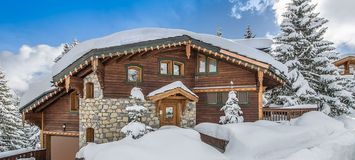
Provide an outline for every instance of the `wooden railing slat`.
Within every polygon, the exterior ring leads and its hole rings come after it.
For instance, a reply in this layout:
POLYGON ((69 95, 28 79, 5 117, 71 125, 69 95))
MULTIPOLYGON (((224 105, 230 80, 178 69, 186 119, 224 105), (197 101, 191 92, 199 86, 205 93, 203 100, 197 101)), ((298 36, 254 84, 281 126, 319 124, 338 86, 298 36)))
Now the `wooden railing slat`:
POLYGON ((290 109, 270 108, 266 107, 268 108, 263 108, 263 114, 264 120, 277 121, 283 121, 288 120, 302 116, 303 114, 308 112, 311 111, 315 111, 318 109, 316 108, 308 108, 290 109))

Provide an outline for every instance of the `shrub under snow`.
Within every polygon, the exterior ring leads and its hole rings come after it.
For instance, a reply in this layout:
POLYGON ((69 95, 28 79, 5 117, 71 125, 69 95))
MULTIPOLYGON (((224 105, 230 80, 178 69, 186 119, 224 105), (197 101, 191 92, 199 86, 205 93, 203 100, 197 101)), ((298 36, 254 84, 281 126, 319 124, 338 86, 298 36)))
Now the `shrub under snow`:
POLYGON ((220 119, 220 123, 224 124, 233 123, 239 123, 244 121, 243 114, 239 105, 238 104, 239 101, 235 92, 234 91, 230 91, 228 95, 228 100, 227 100, 225 105, 220 109, 223 110, 225 114, 225 116, 221 116, 220 119))

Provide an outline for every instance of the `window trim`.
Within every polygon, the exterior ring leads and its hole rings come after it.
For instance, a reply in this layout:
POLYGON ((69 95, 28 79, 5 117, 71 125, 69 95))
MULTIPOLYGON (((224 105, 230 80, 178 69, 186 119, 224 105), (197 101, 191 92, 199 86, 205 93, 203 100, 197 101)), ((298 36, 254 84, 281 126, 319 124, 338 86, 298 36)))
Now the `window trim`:
POLYGON ((161 58, 160 60, 159 58, 158 66, 159 70, 158 71, 158 75, 163 76, 180 77, 184 77, 185 73, 185 63, 183 61, 177 60, 173 58, 161 58), (169 66, 168 64, 168 74, 161 74, 161 69, 160 71, 161 63, 164 62, 168 62, 169 66), (174 75, 174 64, 177 63, 182 65, 182 67, 180 69, 180 75, 174 75))
POLYGON ((75 90, 74 90, 69 94, 70 108, 70 112, 79 112, 79 109, 80 105, 78 92, 75 90), (77 106, 76 108, 78 109, 73 110, 73 101, 73 96, 76 96, 74 97, 76 101, 77 101, 74 105, 78 105, 77 106))
POLYGON ((125 74, 126 78, 125 79, 126 83, 134 84, 137 83, 142 83, 143 81, 143 67, 141 65, 135 64, 127 64, 125 68, 126 68, 126 76, 125 74), (128 70, 132 67, 134 67, 139 68, 140 72, 140 79, 137 81, 129 81, 128 76, 128 70))
POLYGON ((94 88, 94 83, 92 82, 86 82, 85 85, 85 99, 91 99, 95 98, 94 90, 95 86, 94 88), (89 85, 91 89, 91 97, 88 97, 88 89, 89 85))
POLYGON ((197 61, 196 65, 197 64, 196 68, 197 72, 196 70, 197 75, 213 75, 218 74, 218 66, 219 60, 213 57, 205 55, 205 54, 197 54, 197 61), (205 56, 205 72, 200 72, 199 67, 200 69, 200 66, 199 55, 201 55, 205 56), (209 69, 209 63, 210 59, 214 59, 216 62, 216 71, 214 72, 210 72, 209 69))

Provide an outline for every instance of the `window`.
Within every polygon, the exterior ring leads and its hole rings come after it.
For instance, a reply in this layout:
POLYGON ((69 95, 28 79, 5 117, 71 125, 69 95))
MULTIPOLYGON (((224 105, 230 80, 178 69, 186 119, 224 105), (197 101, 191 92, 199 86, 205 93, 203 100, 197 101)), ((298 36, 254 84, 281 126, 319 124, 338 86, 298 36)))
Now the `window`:
MULTIPOLYGON (((207 104, 211 105, 215 104, 216 105, 224 105, 228 99, 228 96, 229 92, 211 92, 207 93, 207 104)), ((248 92, 237 92, 237 96, 239 101, 238 104, 248 104, 249 102, 248 92)))
POLYGON ((70 95, 70 101, 71 111, 78 111, 79 107, 79 98, 77 93, 78 92, 74 90, 70 95))
POLYGON ((206 56, 199 54, 198 57, 198 69, 199 73, 205 73, 206 71, 206 56))
POLYGON ((179 76, 184 75, 184 63, 178 61, 168 60, 161 60, 160 63, 160 74, 163 75, 170 75, 179 76))
POLYGON ((86 131, 86 142, 94 142, 94 129, 92 128, 87 128, 86 131))
POLYGON ((142 71, 141 67, 135 66, 128 66, 127 71, 127 81, 130 82, 141 82, 142 80, 142 71))
POLYGON ((209 73, 213 73, 217 72, 217 60, 212 58, 208 58, 208 71, 209 73))
POLYGON ((218 102, 218 96, 216 92, 210 92, 212 93, 207 93, 207 104, 217 104, 218 102))
POLYGON ((86 90, 85 94, 86 98, 94 98, 94 84, 90 82, 89 82, 85 84, 85 92, 86 90))
POLYGON ((180 62, 174 61, 173 64, 174 62, 173 67, 173 75, 180 76, 180 75, 184 75, 184 64, 180 62))
POLYGON ((217 71, 217 60, 213 58, 209 57, 204 56, 206 55, 199 54, 198 57, 198 72, 201 73, 216 73, 217 71))

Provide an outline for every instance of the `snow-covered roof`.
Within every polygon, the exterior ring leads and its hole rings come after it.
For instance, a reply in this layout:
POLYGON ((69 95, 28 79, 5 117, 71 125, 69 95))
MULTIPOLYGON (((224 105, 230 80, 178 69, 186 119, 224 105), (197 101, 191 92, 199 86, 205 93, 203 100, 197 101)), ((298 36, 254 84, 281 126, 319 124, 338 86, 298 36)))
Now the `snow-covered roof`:
POLYGON ((20 101, 20 107, 22 108, 30 103, 42 95, 49 92, 50 91, 51 91, 56 88, 53 86, 52 85, 51 80, 52 82, 52 78, 49 74, 48 76, 46 76, 41 79, 30 84, 28 89, 21 98, 20 101))
POLYGON ((194 93, 180 81, 176 81, 174 82, 173 82, 160 88, 149 93, 148 96, 149 97, 157 95, 171 90, 176 88, 180 88, 186 91, 187 92, 188 92, 196 97, 199 97, 194 93))
POLYGON ((352 56, 353 57, 355 57, 355 53, 346 53, 344 54, 340 54, 338 55, 339 59, 341 59, 352 56))
POLYGON ((253 48, 260 49, 271 48, 271 46, 273 43, 274 42, 270 39, 264 38, 252 38, 248 39, 231 39, 235 42, 248 46, 253 48))
POLYGON ((85 41, 79 44, 73 48, 58 61, 54 66, 52 72, 54 76, 60 73, 67 67, 73 63, 78 59, 90 51, 94 49, 99 49, 116 46, 131 44, 153 40, 181 36, 188 36, 192 38, 212 45, 218 47, 225 49, 256 60, 266 63, 271 65, 282 72, 287 73, 287 67, 283 64, 276 60, 271 56, 252 47, 247 46, 238 42, 232 40, 217 36, 208 34, 195 33, 190 31, 179 29, 155 28, 138 28, 119 32, 100 38, 93 39, 85 41))

